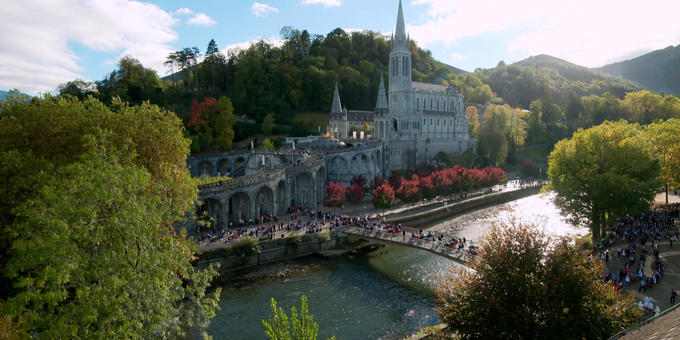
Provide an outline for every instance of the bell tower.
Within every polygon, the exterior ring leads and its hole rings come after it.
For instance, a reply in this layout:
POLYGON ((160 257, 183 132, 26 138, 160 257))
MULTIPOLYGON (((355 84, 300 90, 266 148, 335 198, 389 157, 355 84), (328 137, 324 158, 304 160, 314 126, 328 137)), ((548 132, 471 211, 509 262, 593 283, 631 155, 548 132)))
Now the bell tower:
POLYGON ((396 27, 391 39, 391 49, 389 67, 389 94, 388 103, 390 111, 393 115, 403 115, 409 113, 410 103, 410 97, 412 92, 411 85, 411 62, 410 39, 406 34, 401 0, 399 4, 396 27))

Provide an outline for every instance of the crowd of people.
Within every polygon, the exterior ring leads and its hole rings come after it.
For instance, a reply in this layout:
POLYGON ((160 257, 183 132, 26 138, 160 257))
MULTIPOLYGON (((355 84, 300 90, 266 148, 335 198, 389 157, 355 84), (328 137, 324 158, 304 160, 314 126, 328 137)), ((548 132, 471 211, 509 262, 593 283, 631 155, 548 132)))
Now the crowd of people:
POLYGON ((442 246, 477 256, 478 246, 463 237, 448 237, 443 234, 436 235, 431 232, 424 233, 422 229, 418 230, 407 231, 401 224, 384 223, 380 214, 372 216, 354 216, 337 212, 315 210, 292 206, 287 209, 287 214, 290 219, 286 222, 280 221, 279 216, 271 215, 264 215, 234 227, 232 223, 228 225, 215 225, 193 237, 203 245, 227 243, 246 237, 253 237, 262 240, 271 240, 277 238, 284 238, 294 232, 299 235, 317 233, 326 230, 353 227, 380 234, 387 233, 401 236, 402 241, 406 241, 406 237, 440 243, 442 246))
MULTIPOLYGON (((626 216, 618 219, 615 230, 611 232, 602 244, 598 245, 600 250, 599 260, 605 263, 609 262, 610 256, 609 252, 606 248, 617 244, 616 253, 622 264, 618 270, 607 273, 604 278, 605 282, 609 282, 618 289, 632 285, 640 292, 646 292, 658 285, 664 276, 664 263, 660 256, 660 243, 667 240, 671 248, 679 235, 673 224, 675 219, 680 218, 680 203, 654 207, 649 213, 636 216, 626 216), (651 262, 650 270, 645 271, 646 264, 651 262)), ((639 305, 647 312, 652 310, 648 301, 639 305)), ((672 289, 671 296, 671 304, 674 304, 676 292, 672 289)))

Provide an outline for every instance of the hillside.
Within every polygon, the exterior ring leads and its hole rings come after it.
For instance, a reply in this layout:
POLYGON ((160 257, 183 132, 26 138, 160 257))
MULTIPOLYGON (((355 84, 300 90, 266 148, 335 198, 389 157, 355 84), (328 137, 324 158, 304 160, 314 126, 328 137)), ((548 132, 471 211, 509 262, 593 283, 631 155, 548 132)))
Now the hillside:
POLYGON ((599 70, 615 75, 620 76, 635 82, 652 91, 657 92, 676 95, 680 94, 680 45, 654 51, 644 55, 635 58, 601 67, 599 70))
POLYGON ((626 92, 640 90, 639 86, 627 80, 585 67, 571 63, 561 59, 546 55, 538 55, 507 65, 501 63, 493 69, 482 70, 475 73, 484 83, 489 85, 494 92, 510 105, 528 108, 531 101, 540 98, 549 100, 564 107, 570 98, 586 96, 591 94, 600 95, 608 92, 619 98, 624 97, 626 92))
POLYGON ((0 101, 3 101, 5 98, 9 93, 9 91, 0 90, 0 101))

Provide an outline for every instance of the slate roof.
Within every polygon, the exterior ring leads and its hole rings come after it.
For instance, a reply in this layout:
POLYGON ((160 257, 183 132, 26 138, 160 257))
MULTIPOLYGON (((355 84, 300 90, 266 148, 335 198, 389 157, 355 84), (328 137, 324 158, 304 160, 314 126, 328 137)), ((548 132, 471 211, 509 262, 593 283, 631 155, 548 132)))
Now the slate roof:
POLYGON ((374 112, 372 111, 349 110, 347 110, 347 111, 347 120, 350 121, 356 121, 372 123, 373 121, 374 116, 374 112))
POLYGON ((617 339, 627 340, 648 339, 680 339, 680 307, 670 311, 665 314, 660 316, 646 324, 636 329, 630 330, 631 331, 617 339))
POLYGON ((448 86, 418 82, 413 81, 415 82, 412 82, 412 87, 416 89, 416 90, 425 91, 437 92, 446 93, 447 87, 448 86))

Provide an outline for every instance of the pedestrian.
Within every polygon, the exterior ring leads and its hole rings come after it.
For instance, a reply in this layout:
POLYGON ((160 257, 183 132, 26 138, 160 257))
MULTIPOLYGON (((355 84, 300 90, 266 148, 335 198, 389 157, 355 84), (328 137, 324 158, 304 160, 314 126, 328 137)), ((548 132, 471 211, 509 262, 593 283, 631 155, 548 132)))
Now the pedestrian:
POLYGON ((674 290, 676 289, 672 289, 670 303, 671 301, 671 305, 674 305, 675 303, 676 298, 677 294, 678 293, 674 290))

